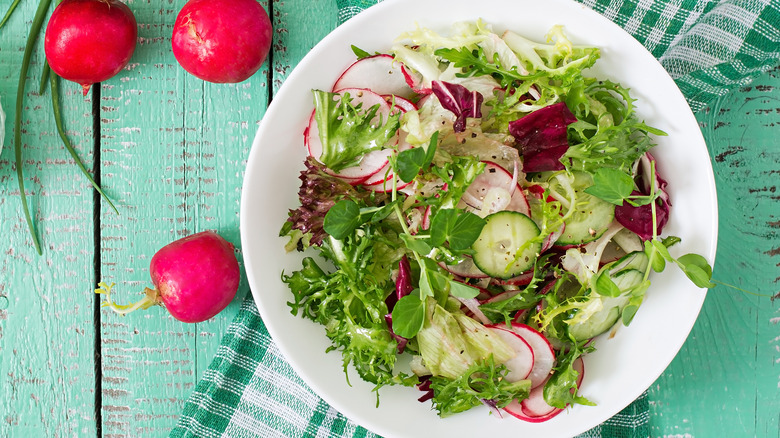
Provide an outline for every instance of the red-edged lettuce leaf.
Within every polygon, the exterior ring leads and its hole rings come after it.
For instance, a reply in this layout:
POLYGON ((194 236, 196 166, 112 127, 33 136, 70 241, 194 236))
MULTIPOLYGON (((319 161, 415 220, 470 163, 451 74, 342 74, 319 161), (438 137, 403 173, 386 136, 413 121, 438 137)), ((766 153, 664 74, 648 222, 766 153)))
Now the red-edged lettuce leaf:
POLYGON ((577 121, 576 118, 564 103, 560 102, 537 110, 519 119, 509 123, 509 132, 515 139, 516 145, 523 157, 523 172, 538 172, 564 169, 564 165, 560 160, 569 147, 567 132, 568 125, 577 121))
POLYGON ((432 81, 432 90, 444 108, 454 113, 457 116, 453 126, 455 133, 465 131, 465 126, 466 118, 482 118, 481 109, 483 98, 482 94, 476 91, 471 91, 462 85, 440 81, 432 81))
POLYGON ((302 171, 299 177, 301 184, 298 194, 301 205, 296 209, 291 209, 287 220, 291 223, 292 228, 311 235, 310 244, 319 246, 327 235, 323 228, 324 218, 327 213, 336 202, 343 199, 360 199, 370 195, 357 192, 349 183, 328 174, 324 171, 324 166, 309 156, 305 161, 306 169, 302 171))

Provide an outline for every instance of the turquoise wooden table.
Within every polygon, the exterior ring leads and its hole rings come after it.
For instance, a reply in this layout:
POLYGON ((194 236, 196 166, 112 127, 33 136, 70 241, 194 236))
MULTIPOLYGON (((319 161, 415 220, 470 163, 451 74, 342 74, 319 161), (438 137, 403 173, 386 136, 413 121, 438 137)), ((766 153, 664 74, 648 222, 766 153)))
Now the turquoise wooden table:
MULTIPOLYGON (((12 147, 14 106, 22 54, 37 2, 25 0, 0 33, 0 101, 7 114, 5 146, 0 156, 0 437, 111 437, 166 436, 174 425, 188 395, 208 365, 247 288, 244 280, 236 300, 222 313, 207 322, 189 325, 175 321, 161 307, 123 317, 101 308, 93 289, 98 281, 115 282, 119 301, 134 299, 149 282, 149 258, 165 243, 201 230, 214 229, 238 246, 241 184, 251 142, 269 101, 298 61, 338 23, 334 0, 287 0, 264 3, 276 28, 271 56, 258 74, 245 82, 228 86, 205 83, 182 71, 169 47, 174 19, 185 0, 129 0, 138 22, 138 46, 129 66, 116 77, 97 86, 84 98, 78 85, 62 82, 61 91, 67 132, 95 177, 118 206, 118 215, 95 195, 58 139, 51 111, 50 90, 39 96, 37 85, 44 59, 40 43, 33 56, 22 116, 23 167, 28 198, 39 228, 44 255, 35 253, 22 213, 12 147)), ((773 70, 698 115, 715 171, 720 208, 720 237, 715 279, 764 295, 754 295, 719 286, 709 292, 698 322, 675 360, 650 389, 652 432, 657 437, 780 437, 780 300, 770 300, 780 287, 780 70, 773 70)))

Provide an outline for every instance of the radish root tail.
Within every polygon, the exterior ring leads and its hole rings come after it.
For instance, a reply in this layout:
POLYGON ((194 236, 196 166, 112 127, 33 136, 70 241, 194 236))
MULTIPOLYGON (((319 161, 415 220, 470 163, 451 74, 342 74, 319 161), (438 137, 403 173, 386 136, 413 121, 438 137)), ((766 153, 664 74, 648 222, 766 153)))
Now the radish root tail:
POLYGON ((145 288, 145 297, 138 301, 137 302, 125 305, 119 305, 112 301, 111 294, 112 289, 115 285, 115 283, 107 284, 103 282, 98 283, 99 289, 95 289, 95 293, 105 295, 105 301, 101 303, 101 307, 108 307, 115 312, 123 316, 136 310, 141 309, 148 309, 148 308, 159 304, 158 297, 157 299, 158 293, 156 289, 145 288))

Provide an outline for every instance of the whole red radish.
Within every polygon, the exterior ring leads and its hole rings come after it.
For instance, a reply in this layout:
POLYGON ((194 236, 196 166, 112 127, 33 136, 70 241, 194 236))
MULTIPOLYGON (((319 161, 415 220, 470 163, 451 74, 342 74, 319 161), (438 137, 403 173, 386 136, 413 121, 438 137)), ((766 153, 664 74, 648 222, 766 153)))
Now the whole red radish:
POLYGON ((150 263, 150 273, 155 289, 145 288, 146 297, 135 303, 128 305, 117 305, 112 301, 110 295, 112 286, 101 283, 96 292, 107 295, 107 301, 102 305, 110 307, 118 313, 123 314, 160 304, 164 306, 173 317, 183 322, 192 323, 205 321, 222 311, 233 299, 239 286, 240 272, 233 245, 213 231, 204 231, 175 241, 165 246, 154 255, 150 263))
POLYGON ((266 58, 271 46, 272 36, 272 25, 264 8, 255 0, 189 0, 180 11, 175 22, 172 39, 173 53, 178 62, 186 71, 203 80, 216 83, 235 83, 244 81, 257 72, 266 58))
POLYGON ((134 15, 126 5, 116 0, 63 0, 53 11, 46 29, 44 47, 47 60, 52 70, 63 78, 81 84, 85 96, 92 84, 104 81, 114 76, 127 65, 135 49, 137 34, 137 25, 134 15))

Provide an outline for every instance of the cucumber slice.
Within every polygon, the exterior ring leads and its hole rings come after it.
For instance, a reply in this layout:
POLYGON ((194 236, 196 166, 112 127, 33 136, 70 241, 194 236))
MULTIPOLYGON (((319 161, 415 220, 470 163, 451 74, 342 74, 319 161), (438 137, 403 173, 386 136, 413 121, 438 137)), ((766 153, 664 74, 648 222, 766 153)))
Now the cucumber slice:
MULTIPOLYGON (((574 177, 568 182, 576 195, 574 211, 565 222, 565 228, 563 234, 556 240, 556 245, 565 246, 571 245, 578 246, 598 239, 608 228, 614 219, 615 206, 583 191, 594 184, 592 178, 587 172, 574 171, 570 174, 574 177)), ((568 192, 557 178, 565 178, 567 174, 539 174, 546 178, 555 191, 562 193, 568 192)))
POLYGON ((512 211, 500 211, 485 217, 486 223, 479 237, 472 246, 475 251, 473 261, 480 270, 492 277, 503 279, 508 279, 516 276, 532 267, 541 249, 542 241, 539 228, 534 221, 524 214, 512 211))
POLYGON ((610 273, 614 275, 620 271, 635 270, 642 272, 646 271, 649 261, 649 259, 643 251, 635 251, 637 252, 632 252, 624 256, 609 266, 610 273))
MULTIPOLYGON (((577 341, 583 341, 599 335, 609 330, 619 319, 623 310, 630 300, 630 294, 624 294, 617 297, 604 297, 594 293, 591 299, 586 306, 578 311, 592 313, 585 320, 575 323, 569 325, 569 334, 577 341)), ((643 273, 634 269, 629 269, 620 272, 612 278, 621 291, 625 291, 641 283, 644 277, 643 273)))
POLYGON ((606 231, 614 219, 615 206, 583 191, 593 184, 592 176, 584 172, 573 172, 574 178, 572 185, 576 194, 576 204, 574 213, 566 220, 564 232, 556 243, 562 245, 579 245, 596 240, 606 231))

